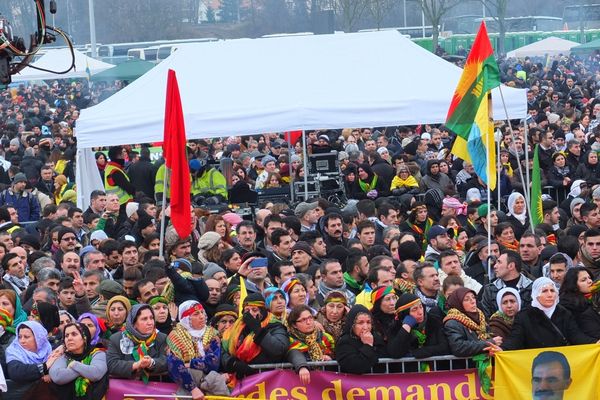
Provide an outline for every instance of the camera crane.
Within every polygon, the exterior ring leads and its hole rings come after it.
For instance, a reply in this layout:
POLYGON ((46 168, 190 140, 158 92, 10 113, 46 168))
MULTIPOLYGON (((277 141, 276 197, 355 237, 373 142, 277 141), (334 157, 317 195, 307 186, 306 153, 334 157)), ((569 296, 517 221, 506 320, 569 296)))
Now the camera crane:
MULTIPOLYGON (((33 0, 36 8, 37 31, 30 35, 30 43, 29 48, 26 47, 24 38, 13 35, 11 24, 5 16, 0 15, 0 85, 7 85, 11 83, 11 76, 17 74, 23 69, 28 66, 35 69, 60 74, 64 74, 75 68, 75 56, 72 42, 67 33, 59 28, 46 25, 45 0, 33 0), (71 52, 72 61, 70 67, 64 71, 52 71, 37 67, 30 64, 37 52, 46 44, 55 42, 57 34, 63 37, 71 52)), ((55 14, 57 9, 55 0, 50 0, 50 13, 55 14)))

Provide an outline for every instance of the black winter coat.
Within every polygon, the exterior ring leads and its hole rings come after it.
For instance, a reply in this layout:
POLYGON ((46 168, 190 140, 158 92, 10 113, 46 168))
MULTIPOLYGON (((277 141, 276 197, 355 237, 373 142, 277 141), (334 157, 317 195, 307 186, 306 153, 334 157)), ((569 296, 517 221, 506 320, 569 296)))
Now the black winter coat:
POLYGON ((578 326, 570 311, 558 304, 550 320, 543 311, 535 307, 531 307, 523 310, 518 313, 515 319, 511 333, 507 339, 503 343, 502 348, 506 350, 512 350, 563 346, 568 345, 585 344, 594 343, 595 340, 581 331, 578 326))
POLYGON ((469 329, 459 322, 455 320, 449 320, 444 323, 444 332, 447 338, 452 355, 459 357, 471 357, 478 354, 483 353, 485 348, 490 345, 484 340, 479 339, 476 332, 469 329))
POLYGON ((426 338, 425 344, 419 348, 417 337, 413 334, 408 332, 403 328, 401 322, 396 324, 387 345, 387 350, 391 358, 398 358, 412 356, 416 358, 425 358, 442 355, 446 355, 450 353, 448 342, 443 330, 442 321, 428 312, 425 326, 426 338))
POLYGON ((584 299, 577 299, 570 295, 561 295, 560 302, 559 304, 571 312, 577 324, 583 333, 597 340, 600 339, 600 315, 593 306, 584 299))

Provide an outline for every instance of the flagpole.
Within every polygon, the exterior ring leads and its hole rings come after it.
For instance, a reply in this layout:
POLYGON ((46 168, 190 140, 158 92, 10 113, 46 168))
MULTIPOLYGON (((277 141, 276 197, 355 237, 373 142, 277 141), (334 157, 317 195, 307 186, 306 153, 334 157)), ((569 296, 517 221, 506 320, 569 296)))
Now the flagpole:
POLYGON ((528 125, 526 120, 524 120, 524 124, 525 132, 524 136, 525 144, 525 157, 526 167, 525 169, 527 184, 524 188, 524 192, 527 192, 526 205, 530 221, 530 225, 532 233, 535 233, 535 229, 531 207, 531 194, 530 181, 529 167, 528 144, 528 136, 529 130, 528 125))
POLYGON ((495 131, 498 135, 497 146, 497 160, 495 160, 497 163, 497 200, 497 207, 498 211, 500 209, 501 199, 500 181, 501 177, 501 172, 503 167, 501 163, 500 148, 501 137, 501 133, 499 129, 495 131))
POLYGON ((165 261, 164 254, 164 248, 165 236, 166 226, 165 228, 166 219, 167 197, 167 190, 170 190, 170 185, 168 185, 169 180, 170 170, 165 163, 165 171, 163 183, 162 203, 162 207, 159 239, 160 243, 159 252, 159 258, 165 261))
POLYGON ((308 176, 310 168, 308 164, 307 144, 306 139, 306 131, 304 130, 302 131, 303 149, 303 157, 304 179, 304 200, 302 201, 308 201, 308 176))
MULTIPOLYGON (((525 181, 520 158, 517 150, 517 164, 523 189, 527 210, 530 217, 530 222, 533 222, 531 215, 530 198, 528 189, 528 185, 525 181)), ((511 125, 506 106, 501 85, 498 87, 506 119, 511 135, 512 142, 515 143, 515 135, 511 125)), ((528 160, 526 146, 524 150, 527 168, 528 172, 528 160)), ((525 136, 527 136, 527 126, 526 121, 524 121, 525 129, 525 136)))
MULTIPOLYGON (((492 178, 488 175, 490 170, 491 157, 490 152, 490 139, 489 128, 486 128, 488 132, 485 132, 486 150, 486 176, 488 181, 486 185, 487 189, 487 210, 488 208, 487 217, 487 243, 488 253, 487 257, 488 263, 487 262, 488 270, 488 279, 491 279, 490 261, 491 255, 491 189, 489 184, 492 178)), ((491 97, 491 91, 486 95, 490 98, 488 104, 490 107, 488 109, 488 124, 493 122, 493 117, 491 97)), ((500 184, 499 179, 496 183, 496 190, 500 191, 500 184)))

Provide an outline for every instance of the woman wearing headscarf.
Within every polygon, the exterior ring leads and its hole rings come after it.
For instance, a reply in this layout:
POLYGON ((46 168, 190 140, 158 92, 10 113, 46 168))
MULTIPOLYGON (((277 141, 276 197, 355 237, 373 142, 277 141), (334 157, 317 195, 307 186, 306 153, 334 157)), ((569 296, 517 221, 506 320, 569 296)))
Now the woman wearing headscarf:
POLYGON ((373 328, 383 339, 387 343, 390 337, 390 331, 394 322, 395 316, 395 305, 398 298, 392 286, 381 286, 374 289, 371 293, 371 301, 373 305, 371 311, 373 318, 373 328))
POLYGON ((417 194, 419 191, 419 184, 415 178, 415 177, 411 175, 408 167, 402 164, 398 169, 397 175, 393 179, 390 186, 391 191, 394 196, 400 196, 404 194, 417 194))
POLYGON ((498 337, 492 338, 483 313, 477 306, 476 299, 476 293, 472 290, 462 287, 455 290, 448 298, 447 302, 449 309, 448 313, 444 319, 444 331, 447 337, 451 352, 455 357, 471 357, 485 352, 492 342, 497 345, 502 344, 502 339, 498 337))
POLYGON ((137 304, 132 307, 126 321, 126 327, 124 331, 113 334, 110 339, 107 355, 107 363, 110 375, 128 379, 142 379, 146 384, 150 377, 167 372, 166 353, 166 335, 156 330, 154 317, 151 307, 146 304, 137 304))
POLYGON ((595 151, 588 151, 583 158, 583 163, 580 163, 575 173, 575 178, 583 180, 591 187, 599 183, 600 183, 600 164, 598 161, 598 153, 595 151))
POLYGON ((335 342, 337 342, 342 334, 348 309, 347 297, 341 292, 335 290, 328 293, 324 300, 324 304, 320 309, 317 315, 317 320, 323 327, 325 331, 332 336, 335 342))
POLYGON ((356 178, 354 183, 350 188, 349 198, 358 200, 363 199, 370 199, 374 200, 380 197, 385 197, 389 195, 389 187, 386 183, 384 178, 378 176, 366 162, 358 166, 356 178))
POLYGON ((173 322, 170 315, 169 310, 169 302, 165 297, 161 296, 154 296, 149 299, 147 303, 151 306, 155 317, 155 321, 156 327, 158 331, 168 335, 173 328, 173 322))
POLYGON ((108 372, 105 352, 94 346, 91 342, 92 338, 87 326, 79 323, 70 323, 65 326, 63 344, 64 352, 49 369, 49 374, 53 383, 52 388, 54 393, 61 399, 87 399, 92 400, 101 399, 106 393, 108 389, 108 372))
POLYGON ((0 292, 0 367, 6 372, 6 363, 5 350, 15 338, 15 326, 14 319, 16 311, 16 305, 18 297, 14 291, 7 289, 2 289, 0 292))
POLYGON ((506 221, 512 225, 516 240, 520 240, 522 235, 529 228, 529 220, 527 216, 527 212, 525 198, 521 193, 513 192, 509 197, 507 203, 508 212, 508 217, 506 221))
POLYGON ((229 329, 224 333, 222 341, 222 353, 221 362, 225 371, 235 374, 234 381, 256 372, 248 364, 272 363, 281 362, 284 358, 289 345, 289 340, 286 329, 266 308, 265 300, 260 293, 251 293, 243 300, 243 313, 229 329))
POLYGON ((46 383, 50 383, 50 378, 48 375, 49 369, 60 356, 61 352, 60 348, 53 351, 47 337, 48 333, 40 323, 36 321, 26 321, 19 324, 16 329, 17 338, 6 348, 7 374, 7 379, 10 379, 8 389, 11 394, 15 398, 32 389, 41 379, 46 383))
POLYGON ((56 305, 44 302, 33 302, 29 320, 35 320, 41 323, 48 333, 48 339, 52 347, 55 348, 59 346, 62 342, 62 334, 59 329, 60 323, 60 319, 58 307, 56 305))
POLYGON ((203 394, 220 395, 230 395, 225 380, 218 372, 220 362, 221 348, 218 333, 214 328, 207 324, 207 315, 202 305, 194 300, 187 300, 179 306, 178 316, 180 321, 167 337, 169 352, 167 359, 169 375, 179 386, 178 395, 190 395, 194 398, 201 398, 203 394))
POLYGON ((294 276, 289 278, 281 284, 281 289, 285 292, 288 299, 288 310, 300 305, 308 305, 309 299, 306 287, 302 283, 297 277, 294 276))
POLYGON ((443 331, 442 321, 434 315, 426 312, 419 297, 411 293, 404 293, 398 299, 395 305, 395 319, 392 327, 390 331, 390 338, 388 339, 387 348, 390 357, 397 358, 412 356, 416 358, 425 358, 442 355, 449 354, 449 348, 448 343, 443 331))
POLYGON ((408 219, 399 225, 399 227, 401 232, 411 232, 415 238, 415 241, 425 250, 427 246, 426 238, 430 228, 433 226, 433 219, 428 216, 428 210, 426 205, 421 202, 415 202, 412 206, 408 219))
POLYGON ((506 350, 512 350, 551 347, 580 344, 594 343, 595 340, 581 331, 571 313, 559 303, 558 290, 551 279, 544 277, 540 277, 533 282, 532 289, 532 299, 531 307, 524 309, 517 314, 509 337, 504 341, 502 348, 506 350))
POLYGON ((263 294, 265 298, 265 304, 267 309, 283 324, 287 327, 287 314, 288 296, 284 290, 280 288, 276 287, 269 287, 264 290, 263 294))
POLYGON ((227 304, 219 304, 216 309, 216 311, 212 318, 210 322, 211 326, 217 330, 220 338, 222 337, 224 332, 231 326, 234 324, 238 317, 238 313, 234 306, 227 304))
POLYGON ((568 270, 559 291, 560 298, 559 304, 571 312, 577 324, 583 333, 595 339, 600 339, 600 309, 596 303, 595 295, 598 290, 598 283, 592 284, 592 274, 587 268, 581 267, 575 267, 568 270))
POLYGON ((85 313, 80 315, 77 321, 79 323, 86 326, 91 336, 91 345, 95 347, 104 347, 100 339, 101 329, 100 324, 98 318, 94 314, 90 313, 85 313))
POLYGON ((308 306, 303 304, 293 307, 288 317, 288 329, 290 342, 287 357, 289 361, 293 364, 294 368, 299 375, 301 382, 305 385, 310 384, 310 374, 307 363, 310 361, 328 361, 332 360, 335 343, 333 337, 327 333, 317 328, 312 309, 308 306))
POLYGON ((337 361, 341 372, 356 374, 362 374, 369 373, 378 362, 379 357, 386 355, 385 344, 381 336, 372 330, 372 316, 369 310, 363 305, 354 305, 348 313, 342 335, 336 345, 335 358, 337 361))
POLYGON ((505 287, 498 292, 496 296, 496 301, 499 309, 490 317, 489 322, 490 330, 493 336, 499 336, 503 338, 508 337, 512 328, 516 314, 521 310, 521 300, 519 292, 515 289, 510 287, 505 287))
POLYGON ((106 310, 105 328, 103 332, 103 337, 106 341, 105 345, 108 346, 108 340, 114 333, 119 332, 125 329, 125 321, 131 309, 131 303, 125 296, 118 295, 111 298, 107 303, 106 310))

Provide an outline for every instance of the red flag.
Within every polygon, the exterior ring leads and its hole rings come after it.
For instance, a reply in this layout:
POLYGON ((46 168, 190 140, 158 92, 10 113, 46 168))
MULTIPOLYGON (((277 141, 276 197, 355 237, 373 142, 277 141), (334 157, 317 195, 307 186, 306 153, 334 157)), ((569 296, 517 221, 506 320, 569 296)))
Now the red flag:
POLYGON ((175 71, 169 69, 168 74, 165 114, 163 153, 166 165, 171 171, 170 177, 171 221, 180 238, 187 238, 191 232, 190 175, 186 152, 186 141, 184 119, 179 90, 175 71))
POLYGON ((287 141, 291 146, 293 148, 297 140, 301 138, 302 132, 301 130, 297 131, 291 131, 285 132, 284 138, 285 137, 287 141))

